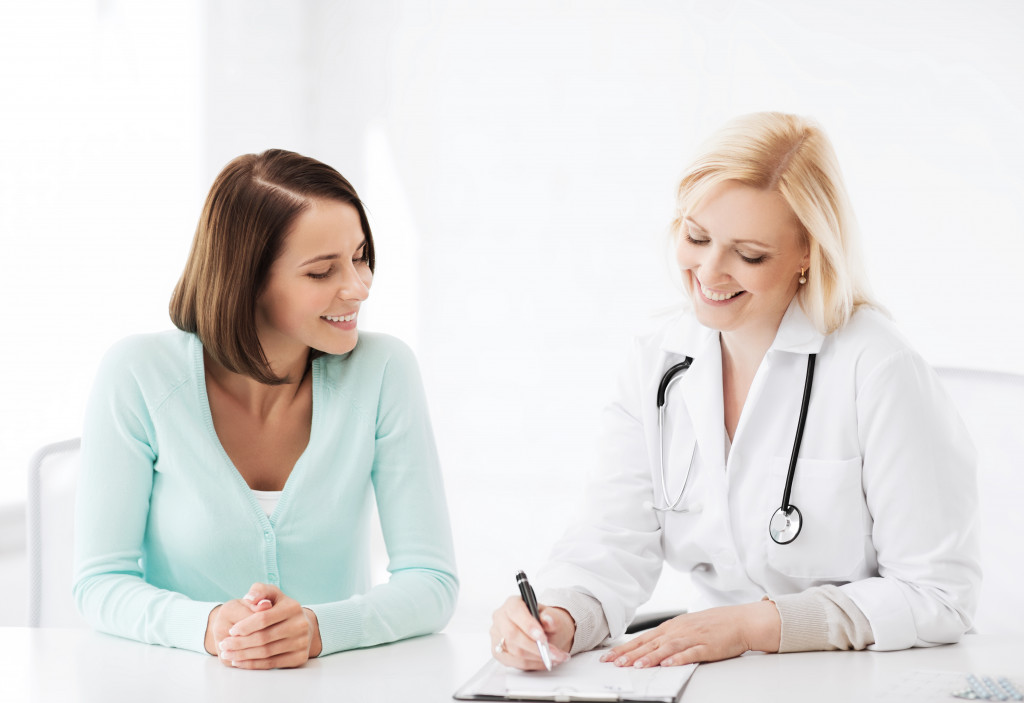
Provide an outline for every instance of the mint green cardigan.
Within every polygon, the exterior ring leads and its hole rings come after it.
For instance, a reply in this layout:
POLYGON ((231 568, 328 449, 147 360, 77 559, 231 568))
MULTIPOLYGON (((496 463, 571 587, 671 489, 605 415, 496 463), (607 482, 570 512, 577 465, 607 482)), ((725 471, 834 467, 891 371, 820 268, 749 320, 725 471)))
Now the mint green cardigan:
POLYGON ((206 391, 202 344, 195 335, 176 331, 130 337, 117 344, 104 358, 86 411, 75 521, 75 600, 80 613, 99 630, 141 641, 203 652, 208 615, 217 604, 243 596, 254 582, 271 583, 317 614, 324 654, 379 644, 441 630, 453 612, 458 590, 452 540, 442 478, 417 365, 410 348, 390 336, 362 332, 354 351, 340 356, 323 356, 312 362, 313 412, 309 443, 289 476, 274 513, 268 518, 223 449, 215 433, 206 391), (375 499, 389 558, 389 581, 371 588, 369 566, 371 504, 375 499))

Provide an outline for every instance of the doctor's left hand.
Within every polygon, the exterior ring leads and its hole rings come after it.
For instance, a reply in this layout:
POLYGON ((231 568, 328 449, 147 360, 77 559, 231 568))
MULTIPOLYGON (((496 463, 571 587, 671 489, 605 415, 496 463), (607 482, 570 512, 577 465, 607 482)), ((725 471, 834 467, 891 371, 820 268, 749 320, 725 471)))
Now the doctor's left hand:
POLYGON ((219 643, 222 661, 237 668, 252 669, 292 668, 302 666, 309 658, 319 656, 322 646, 316 615, 282 592, 275 586, 257 583, 253 585, 243 600, 251 604, 253 613, 233 625, 229 631, 229 636, 219 643), (270 607, 262 606, 263 601, 270 601, 270 607))
POLYGON ((631 640, 606 652, 600 660, 607 662, 613 662, 618 666, 632 666, 638 668, 685 665, 696 662, 713 662, 738 656, 749 650, 778 652, 781 633, 781 621, 776 605, 767 599, 755 603, 715 608, 681 615, 639 635, 631 640))

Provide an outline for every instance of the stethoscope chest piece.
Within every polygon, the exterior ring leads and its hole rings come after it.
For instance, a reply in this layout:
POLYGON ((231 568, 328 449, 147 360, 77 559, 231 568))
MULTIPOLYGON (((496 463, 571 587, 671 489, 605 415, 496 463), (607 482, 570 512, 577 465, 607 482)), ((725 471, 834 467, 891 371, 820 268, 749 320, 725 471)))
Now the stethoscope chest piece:
POLYGON ((793 504, 787 508, 783 507, 778 508, 770 520, 769 530, 772 540, 781 545, 788 544, 794 541, 801 531, 802 525, 802 516, 799 510, 793 504))

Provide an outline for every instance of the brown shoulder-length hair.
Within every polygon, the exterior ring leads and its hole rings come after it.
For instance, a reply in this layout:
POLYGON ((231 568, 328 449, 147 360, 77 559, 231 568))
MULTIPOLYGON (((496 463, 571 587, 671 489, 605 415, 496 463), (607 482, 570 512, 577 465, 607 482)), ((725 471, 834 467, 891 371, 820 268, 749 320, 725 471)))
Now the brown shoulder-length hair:
POLYGON ((245 374, 262 383, 275 385, 286 381, 274 374, 258 339, 256 325, 256 303, 265 287, 270 267, 280 253, 285 238, 297 217, 319 199, 347 203, 357 210, 366 240, 366 251, 371 272, 375 269, 375 251, 366 212, 353 186, 338 171, 314 159, 290 151, 271 149, 259 154, 245 154, 229 162, 214 181, 206 200, 183 274, 173 292, 169 307, 171 320, 178 329, 196 334, 212 358, 234 373, 245 374))

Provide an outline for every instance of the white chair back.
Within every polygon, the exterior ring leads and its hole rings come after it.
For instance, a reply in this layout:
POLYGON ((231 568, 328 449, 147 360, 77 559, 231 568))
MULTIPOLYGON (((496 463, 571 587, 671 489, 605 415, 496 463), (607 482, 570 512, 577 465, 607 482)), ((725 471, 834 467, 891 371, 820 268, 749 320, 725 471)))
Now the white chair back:
POLYGON ((29 467, 27 515, 27 537, 29 584, 29 627, 88 627, 76 610, 72 595, 75 492, 79 467, 80 438, 43 446, 31 459, 29 467))
POLYGON ((1024 511, 1021 506, 1024 501, 1024 376, 1014 374, 956 368, 940 367, 936 371, 959 411, 972 437, 978 453, 978 476, 981 519, 981 544, 983 580, 975 626, 977 632, 986 634, 1005 633, 1024 634, 1024 612, 1020 596, 1024 574, 1024 511))

